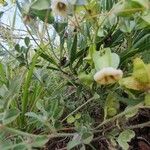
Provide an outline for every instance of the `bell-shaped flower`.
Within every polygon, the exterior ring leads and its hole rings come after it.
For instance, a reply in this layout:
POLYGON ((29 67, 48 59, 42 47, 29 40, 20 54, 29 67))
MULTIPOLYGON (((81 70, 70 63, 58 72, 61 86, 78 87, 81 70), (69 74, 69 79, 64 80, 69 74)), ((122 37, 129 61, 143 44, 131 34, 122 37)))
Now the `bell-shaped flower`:
POLYGON ((123 74, 122 70, 113 68, 111 67, 106 67, 97 72, 94 76, 94 80, 99 84, 105 85, 108 84, 112 84, 118 81, 122 78, 123 74))
POLYGON ((51 3, 51 8, 54 15, 57 16, 66 17, 70 10, 71 6, 69 2, 67 1, 69 0, 52 0, 51 3))
POLYGON ((110 84, 112 84, 118 81, 122 78, 123 74, 122 70, 118 69, 117 69, 119 65, 120 60, 119 56, 115 53, 112 53, 110 49, 111 48, 105 48, 100 51, 96 51, 96 47, 95 46, 91 46, 89 50, 89 53, 85 60, 86 60, 93 66, 94 64, 95 70, 96 72, 94 76, 94 80, 99 84, 105 85, 110 84), (103 53, 102 54, 99 52, 103 51, 103 53))

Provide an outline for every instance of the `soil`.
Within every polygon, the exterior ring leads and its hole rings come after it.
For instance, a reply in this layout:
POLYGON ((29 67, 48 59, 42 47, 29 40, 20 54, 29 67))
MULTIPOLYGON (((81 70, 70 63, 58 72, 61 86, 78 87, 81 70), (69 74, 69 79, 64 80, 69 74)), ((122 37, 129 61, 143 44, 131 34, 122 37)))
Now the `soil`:
MULTIPOLYGON (((130 146, 129 150, 150 150, 150 124, 149 127, 140 128, 132 129, 134 130, 136 135, 135 138, 133 138, 129 144, 130 146)), ((66 149, 67 143, 68 143, 70 139, 68 138, 56 138, 51 140, 44 146, 46 147, 42 150, 68 150, 66 149)), ((150 121, 150 109, 141 109, 136 117, 131 118, 128 123, 128 125, 135 125, 150 121)), ((100 137, 97 136, 94 141, 91 142, 91 145, 97 150, 109 150, 108 145, 109 145, 107 139, 106 139, 101 135, 100 137)), ((89 146, 86 146, 86 150, 91 150, 93 149, 89 146)), ((118 147, 119 148, 109 149, 112 150, 122 150, 122 149, 118 147)), ((79 148, 75 148, 72 150, 79 150, 79 148)))
MULTIPOLYGON (((130 146, 131 148, 129 149, 134 150, 150 150, 150 124, 149 127, 140 128, 134 129, 135 133, 136 133, 136 137, 131 141, 130 146)), ((137 117, 130 120, 129 122, 132 126, 133 125, 139 124, 150 121, 150 109, 141 109, 138 116, 137 117)))

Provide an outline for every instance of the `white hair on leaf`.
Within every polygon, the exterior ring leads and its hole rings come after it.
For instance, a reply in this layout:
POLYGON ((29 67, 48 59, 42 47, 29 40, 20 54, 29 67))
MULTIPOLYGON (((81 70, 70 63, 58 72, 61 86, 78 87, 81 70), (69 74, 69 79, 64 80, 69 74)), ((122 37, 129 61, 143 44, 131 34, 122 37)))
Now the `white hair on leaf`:
POLYGON ((105 85, 110 84, 112 84, 118 81, 122 78, 123 74, 122 70, 113 68, 111 67, 106 67, 97 72, 94 76, 94 80, 99 84, 105 85))

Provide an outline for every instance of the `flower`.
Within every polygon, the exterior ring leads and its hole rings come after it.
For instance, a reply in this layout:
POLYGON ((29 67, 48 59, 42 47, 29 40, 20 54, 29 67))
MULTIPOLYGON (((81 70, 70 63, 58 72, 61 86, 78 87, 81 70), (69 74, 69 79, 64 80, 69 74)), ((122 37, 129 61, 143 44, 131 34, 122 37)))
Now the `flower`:
POLYGON ((52 12, 55 14, 53 15, 59 16, 66 17, 68 13, 69 9, 69 4, 68 0, 52 0, 51 4, 52 12))
POLYGON ((111 67, 106 67, 104 68, 99 71, 94 75, 94 79, 97 83, 105 85, 106 84, 111 84, 116 82, 122 78, 123 74, 122 70, 113 68, 111 67))

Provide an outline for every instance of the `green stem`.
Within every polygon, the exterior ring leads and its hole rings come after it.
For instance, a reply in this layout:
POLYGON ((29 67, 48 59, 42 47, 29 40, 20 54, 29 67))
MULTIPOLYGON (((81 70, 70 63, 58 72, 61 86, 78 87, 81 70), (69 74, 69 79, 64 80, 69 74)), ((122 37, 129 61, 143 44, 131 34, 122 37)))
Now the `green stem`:
POLYGON ((58 133, 47 135, 38 135, 25 132, 15 129, 11 128, 8 127, 0 124, 0 132, 2 130, 10 133, 19 135, 28 137, 32 137, 36 138, 41 137, 46 137, 50 139, 52 138, 61 137, 70 137, 75 135, 77 133, 58 133))
POLYGON ((146 127, 150 127, 150 121, 147 122, 139 124, 126 127, 125 128, 129 129, 142 128, 146 127))
POLYGON ((117 115, 109 119, 105 120, 95 128, 93 129, 98 129, 107 124, 125 115, 130 112, 136 110, 134 109, 140 108, 140 107, 142 103, 141 103, 139 104, 138 104, 126 110, 121 113, 120 113, 117 115))
POLYGON ((75 113, 82 108, 87 104, 96 98, 93 97, 88 100, 83 104, 73 111, 62 120, 61 122, 64 122, 67 118, 75 113))

